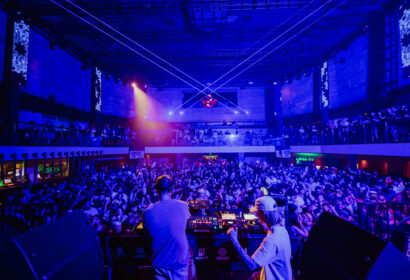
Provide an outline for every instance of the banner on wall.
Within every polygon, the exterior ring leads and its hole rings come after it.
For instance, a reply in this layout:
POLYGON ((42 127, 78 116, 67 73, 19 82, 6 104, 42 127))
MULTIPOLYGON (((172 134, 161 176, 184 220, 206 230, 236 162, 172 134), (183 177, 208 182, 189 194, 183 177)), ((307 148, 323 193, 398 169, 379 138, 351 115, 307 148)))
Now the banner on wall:
POLYGON ((329 85, 328 66, 328 61, 325 61, 322 65, 320 71, 320 87, 321 105, 321 109, 327 109, 329 105, 329 85))
POLYGON ((219 160, 219 156, 218 155, 214 155, 210 154, 211 155, 203 155, 202 157, 204 161, 215 161, 215 162, 219 160))
POLYGON ((132 159, 143 159, 145 156, 145 152, 143 151, 134 150, 130 150, 129 154, 129 158, 132 159))
POLYGON ((291 154, 290 149, 286 150, 282 150, 282 157, 285 158, 291 158, 291 154))
POLYGON ((29 25, 22 21, 14 23, 13 43, 12 58, 12 63, 11 72, 15 75, 18 85, 26 86, 27 77, 28 61, 29 37, 29 25))
POLYGON ((291 158, 291 152, 289 147, 276 147, 276 157, 279 158, 291 158))

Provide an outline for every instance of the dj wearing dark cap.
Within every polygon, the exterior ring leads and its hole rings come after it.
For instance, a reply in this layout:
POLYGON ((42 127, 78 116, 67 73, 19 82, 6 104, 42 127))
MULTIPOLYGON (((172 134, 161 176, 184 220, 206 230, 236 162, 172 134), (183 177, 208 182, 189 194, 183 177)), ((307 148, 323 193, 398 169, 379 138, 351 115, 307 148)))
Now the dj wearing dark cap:
POLYGON ((281 223, 281 215, 275 200, 269 196, 262 196, 255 200, 255 207, 249 210, 256 215, 267 235, 252 256, 249 256, 241 246, 238 240, 238 236, 237 229, 232 228, 228 230, 228 234, 232 243, 247 266, 252 271, 262 267, 261 271, 254 273, 251 278, 253 280, 292 280, 292 271, 290 262, 291 254, 291 248, 289 236, 287 230, 281 223))
POLYGON ((185 231, 188 219, 190 215, 188 206, 185 202, 172 199, 170 195, 172 180, 168 175, 162 175, 156 179, 155 188, 159 196, 159 201, 147 207, 143 213, 143 227, 148 240, 150 241, 152 250, 151 261, 153 267, 154 279, 159 280, 172 280, 176 279, 180 280, 195 279, 195 269, 191 259, 191 254, 185 231))

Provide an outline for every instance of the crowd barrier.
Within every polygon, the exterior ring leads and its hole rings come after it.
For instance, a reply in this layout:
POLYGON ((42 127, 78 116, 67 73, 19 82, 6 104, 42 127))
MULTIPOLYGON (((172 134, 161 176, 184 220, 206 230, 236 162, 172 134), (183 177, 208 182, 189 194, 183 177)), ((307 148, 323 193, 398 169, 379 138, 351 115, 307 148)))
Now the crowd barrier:
POLYGON ((360 227, 375 235, 387 240, 391 240, 394 231, 400 222, 410 215, 410 202, 390 202, 388 203, 358 203, 358 222, 360 227))

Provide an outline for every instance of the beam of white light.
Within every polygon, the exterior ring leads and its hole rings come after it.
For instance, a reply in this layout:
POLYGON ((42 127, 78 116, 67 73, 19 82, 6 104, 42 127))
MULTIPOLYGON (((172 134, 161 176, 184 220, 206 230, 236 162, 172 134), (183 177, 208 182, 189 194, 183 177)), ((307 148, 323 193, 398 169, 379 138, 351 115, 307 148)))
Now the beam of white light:
MULTIPOLYGON (((195 86, 171 71, 162 66, 136 50, 103 30, 77 14, 60 4, 53 0, 50 0, 52 3, 67 11, 67 12, 81 20, 107 36, 115 41, 120 44, 132 51, 144 58, 173 76, 202 93, 201 89, 195 86)), ((233 111, 234 110, 225 105, 229 110, 233 111)))
POLYGON ((316 19, 311 23, 306 26, 298 32, 289 38, 284 42, 261 57, 252 63, 235 75, 214 89, 216 91, 222 87, 241 74, 256 64, 260 61, 268 56, 281 47, 289 41, 296 37, 298 35, 306 30, 323 18, 335 10, 343 4, 347 2, 347 0, 345 0, 341 2, 336 6, 328 11, 318 18, 316 19))
MULTIPOLYGON (((206 86, 191 76, 147 49, 143 46, 104 22, 74 3, 69 0, 63 0, 71 4, 112 30, 116 32, 128 40, 132 42, 152 55, 199 84, 205 88, 201 90, 184 79, 158 64, 136 50, 127 45, 96 26, 90 22, 63 6, 53 0, 49 0, 61 8, 80 19, 122 45, 133 51, 173 76, 179 79, 188 85, 199 91, 196 95, 191 98, 191 99, 202 93, 206 95, 207 94, 203 91, 208 89, 246 113, 246 111, 216 92, 220 88, 232 80, 277 49, 276 48, 265 55, 236 75, 215 89, 210 89, 211 86, 233 71, 263 50, 285 34, 328 4, 334 0, 330 0, 315 10, 277 37, 272 40, 246 59, 227 72, 212 83, 206 86)), ((235 111, 221 102, 222 104, 235 113, 235 111)), ((303 9, 309 5, 314 1, 310 1, 303 9)), ((175 111, 182 107, 184 104, 180 105, 175 111)), ((291 36, 292 40, 295 36, 291 36)), ((188 99, 185 104, 190 101, 188 99)), ((298 32, 297 35, 301 33, 302 32, 298 32)), ((273 30, 267 33, 273 32, 273 30)), ((289 20, 288 18, 285 22, 289 20)), ((288 39, 285 43, 289 41, 288 39)), ((283 45, 282 43, 279 47, 283 45)), ((303 31, 307 28, 304 28, 303 31)))
MULTIPOLYGON (((210 83, 204 88, 203 88, 201 92, 199 92, 190 99, 192 99, 193 98, 205 90, 209 89, 212 91, 210 92, 215 92, 222 87, 220 86, 215 89, 211 89, 212 85, 213 85, 229 74, 235 70, 247 61, 262 51, 276 41, 284 35, 289 32, 294 28, 319 11, 334 0, 329 0, 329 1, 320 6, 295 24, 283 32, 278 36, 266 44, 257 51, 241 62, 221 76, 217 79, 211 83, 210 83)), ((251 67, 257 63, 252 63, 251 66, 247 67, 245 71, 251 67)), ((225 85, 233 79, 231 78, 226 82, 222 84, 225 85)), ((181 105, 174 110, 177 110, 183 106, 184 105, 181 105)), ((269 51, 268 56, 270 54, 274 51, 269 51)), ((240 75, 235 75, 234 78, 235 78, 240 75)), ((257 62, 258 62, 262 59, 258 59, 257 62)), ((246 111, 241 108, 239 108, 243 111, 246 111)), ((301 32, 296 33, 300 35, 301 32)), ((288 43, 289 40, 284 41, 288 43)), ((273 49, 277 51, 278 48, 273 49)), ((267 55, 265 55, 263 57, 264 59, 267 55)), ((244 71, 239 72, 243 74, 244 71)), ((189 103, 190 100, 185 101, 189 103)), ((302 29, 303 31, 306 29, 302 29)), ((218 94, 218 96, 222 96, 220 95, 218 94)), ((283 44, 279 45, 282 46, 283 44)))
POLYGON ((313 11, 291 27, 289 28, 281 34, 266 44, 257 51, 241 62, 227 72, 217 79, 211 83, 212 84, 206 87, 208 88, 216 83, 226 76, 245 63, 265 49, 284 35, 288 33, 294 28, 319 11, 327 5, 334 0, 329 0, 329 1, 325 3, 313 11))
MULTIPOLYGON (((264 35, 240 53, 243 54, 247 54, 245 53, 258 43, 260 42, 275 31, 281 27, 286 23, 293 18, 300 12, 304 10, 314 2, 316 0, 312 0, 307 4, 289 17, 280 24, 269 31, 264 35)), ((228 66, 232 64, 233 64, 234 60, 232 58, 232 60, 225 64, 224 65, 224 66, 228 66)), ((209 86, 212 84, 210 83, 206 84, 209 86)))
MULTIPOLYGON (((190 101, 198 95, 202 93, 206 96, 205 90, 209 89, 209 90, 236 107, 241 110, 245 112, 246 111, 239 106, 223 96, 217 93, 216 90, 212 90, 210 87, 224 77, 233 71, 247 61, 270 45, 282 36, 298 25, 298 24, 318 11, 333 0, 330 0, 325 4, 321 6, 303 19, 297 23, 273 40, 264 46, 252 55, 243 61, 212 83, 206 86, 199 81, 177 67, 151 51, 145 47, 116 29, 111 26, 92 14, 87 11, 69 0, 62 0, 69 3, 85 13, 113 31, 117 33, 123 37, 141 48, 163 62, 184 75, 197 83, 205 88, 203 90, 199 90, 199 92, 177 108, 172 111, 175 111, 181 108, 190 101)), ((314 0, 312 0, 300 10, 287 19, 278 26, 270 31, 257 41, 253 45, 267 36, 295 16, 299 12, 309 6, 314 0)), ((225 105, 229 109, 231 108, 225 105)))
MULTIPOLYGON (((62 0, 69 3, 77 8, 100 23, 116 33, 120 35, 124 38, 128 40, 147 52, 153 56, 166 64, 180 73, 191 79, 193 81, 197 83, 202 87, 206 87, 205 85, 201 83, 201 82, 185 72, 169 62, 153 52, 148 49, 142 45, 121 32, 108 24, 97 17, 76 4, 69 0, 62 0)), ((193 88, 199 91, 195 96, 196 96, 202 93, 205 95, 208 94, 203 91, 210 88, 207 88, 203 90, 202 91, 197 88, 193 88)), ((235 104, 229 100, 215 92, 213 92, 222 98, 231 103, 237 107, 240 107, 235 104)), ((186 83, 184 80, 180 79, 182 81, 186 83)), ((49 0, 53 2, 55 1, 53 0, 49 0)), ((230 109, 227 105, 226 107, 230 109)), ((188 84, 189 85, 192 87, 192 85, 188 84)), ((140 53, 138 54, 142 56, 140 53)), ((152 62, 151 60, 148 61, 152 62)), ((186 101, 189 102, 190 100, 186 101)))

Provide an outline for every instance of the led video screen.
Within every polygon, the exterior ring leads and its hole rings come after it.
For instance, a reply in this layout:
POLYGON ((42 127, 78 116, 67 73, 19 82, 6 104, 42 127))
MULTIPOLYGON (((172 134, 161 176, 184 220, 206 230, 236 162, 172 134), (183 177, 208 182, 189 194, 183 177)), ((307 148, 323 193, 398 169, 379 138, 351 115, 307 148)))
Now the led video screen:
POLYGON ((404 1, 404 3, 400 6, 399 11, 399 20, 400 34, 401 56, 401 65, 402 69, 403 79, 410 79, 410 1, 404 1))

